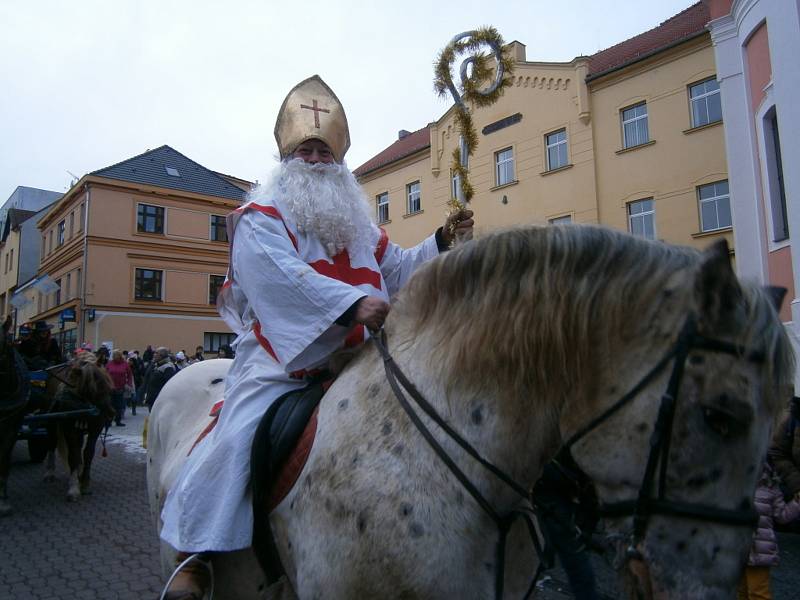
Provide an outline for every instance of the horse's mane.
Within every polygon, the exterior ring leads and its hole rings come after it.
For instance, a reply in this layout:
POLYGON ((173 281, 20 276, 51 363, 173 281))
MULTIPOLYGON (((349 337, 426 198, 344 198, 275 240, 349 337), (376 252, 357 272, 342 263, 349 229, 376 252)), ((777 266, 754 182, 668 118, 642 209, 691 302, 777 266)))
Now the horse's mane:
MULTIPOLYGON (((500 231, 457 247, 419 270, 396 300, 393 311, 408 318, 407 340, 425 331, 445 380, 461 381, 474 386, 490 385, 499 380, 514 394, 524 397, 533 391, 563 397, 570 394, 580 378, 593 377, 601 366, 591 360, 608 343, 609 333, 634 335, 647 308, 658 302, 668 278, 679 270, 699 264, 701 254, 693 249, 649 241, 603 227, 572 225, 516 228, 500 231)), ((765 349, 774 360, 772 376, 785 383, 791 360, 785 334, 763 293, 757 288, 744 288, 748 326, 740 333, 744 344, 765 349)))

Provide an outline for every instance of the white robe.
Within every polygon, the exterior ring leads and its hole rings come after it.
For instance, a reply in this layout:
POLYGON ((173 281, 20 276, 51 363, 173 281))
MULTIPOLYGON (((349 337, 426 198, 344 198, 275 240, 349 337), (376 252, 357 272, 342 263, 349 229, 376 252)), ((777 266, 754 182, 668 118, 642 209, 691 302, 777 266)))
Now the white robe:
POLYGON ((238 335, 235 343, 236 357, 226 379, 225 401, 217 426, 193 450, 170 491, 163 508, 161 538, 175 548, 185 552, 237 550, 251 546, 253 519, 248 483, 250 450, 256 427, 269 405, 283 393, 306 386, 300 371, 324 367, 330 354, 345 345, 364 341, 364 327, 347 328, 334 323, 357 300, 370 294, 388 301, 420 265, 439 254, 434 235, 407 251, 389 242, 383 230, 375 255, 365 251, 351 257, 346 251, 330 259, 316 237, 299 233, 288 211, 277 202, 263 204, 249 203, 228 216, 228 231, 231 242, 231 264, 220 302, 220 313, 238 335))

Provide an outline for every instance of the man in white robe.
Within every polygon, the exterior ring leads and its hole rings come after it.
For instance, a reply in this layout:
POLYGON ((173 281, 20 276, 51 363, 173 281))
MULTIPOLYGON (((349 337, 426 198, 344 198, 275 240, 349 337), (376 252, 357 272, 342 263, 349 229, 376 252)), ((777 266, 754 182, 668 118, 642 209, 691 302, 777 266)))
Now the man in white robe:
MULTIPOLYGON (((220 314, 238 335, 235 343, 236 357, 226 379, 225 402, 216 427, 193 450, 171 490, 162 511, 162 539, 179 551, 179 562, 190 553, 234 551, 251 546, 253 523, 251 500, 247 491, 250 449, 257 425, 271 403, 286 392, 307 386, 306 376, 327 367, 332 352, 364 342, 367 329, 380 329, 389 311, 389 300, 420 265, 448 247, 456 234, 472 232, 471 210, 452 215, 438 232, 407 251, 389 241, 385 232, 372 222, 370 207, 360 186, 342 161, 349 144, 346 119, 339 100, 318 76, 300 82, 288 95, 281 110, 275 132, 283 159, 273 180, 252 193, 247 203, 228 216, 228 234, 231 245, 231 265, 219 302, 220 314)), ((174 580, 167 598, 202 598, 206 583, 202 569, 184 568, 174 580)))

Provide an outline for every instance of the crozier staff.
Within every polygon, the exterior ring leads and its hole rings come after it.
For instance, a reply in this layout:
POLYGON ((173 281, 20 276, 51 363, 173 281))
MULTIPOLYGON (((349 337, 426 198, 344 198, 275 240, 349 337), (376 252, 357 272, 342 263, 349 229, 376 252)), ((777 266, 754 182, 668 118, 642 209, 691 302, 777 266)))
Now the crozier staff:
MULTIPOLYGON (((225 401, 217 426, 193 450, 170 492, 162 512, 162 539, 179 551, 178 563, 194 552, 227 552, 249 547, 252 541, 253 513, 247 489, 251 443, 261 417, 273 401, 286 392, 306 387, 305 374, 325 369, 332 352, 364 343, 367 329, 379 329, 389 312, 389 300, 419 266, 448 247, 456 233, 472 231, 472 211, 465 210, 449 217, 444 226, 415 247, 405 250, 389 241, 386 233, 373 224, 371 206, 343 159, 350 143, 347 119, 339 99, 317 75, 293 87, 282 104, 274 131, 282 160, 272 181, 254 191, 246 204, 228 216, 228 236, 231 242, 231 263, 219 302, 219 312, 238 336, 235 343, 236 355, 225 382, 225 401)), ((174 577, 168 598, 201 598, 208 584, 204 570, 189 565, 174 577)))

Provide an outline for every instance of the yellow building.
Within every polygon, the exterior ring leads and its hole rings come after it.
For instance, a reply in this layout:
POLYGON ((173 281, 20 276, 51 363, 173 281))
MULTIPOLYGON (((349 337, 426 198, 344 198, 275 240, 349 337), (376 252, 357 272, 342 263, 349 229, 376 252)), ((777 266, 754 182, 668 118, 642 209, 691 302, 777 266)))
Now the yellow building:
MULTIPOLYGON (((516 60, 512 85, 493 106, 471 110, 480 141, 468 167, 475 192, 471 205, 479 232, 515 224, 559 222, 601 223, 648 237, 686 245, 707 246, 710 237, 732 236, 724 140, 713 50, 705 26, 709 20, 708 9, 701 1, 652 30, 593 55, 562 64, 526 61, 525 45, 514 41, 506 48, 516 60)), ((413 133, 401 131, 398 140, 354 171, 375 205, 377 216, 393 240, 405 246, 418 242, 439 225, 455 184, 450 172, 451 153, 460 143, 452 108, 438 120, 413 133)))
POLYGON ((214 303, 228 266, 228 247, 225 225, 225 215, 240 205, 250 186, 249 182, 210 171, 166 145, 82 177, 41 220, 41 275, 47 274, 55 284, 52 293, 38 293, 35 319, 47 319, 65 350, 85 341, 96 347, 104 343, 116 348, 143 350, 148 345, 184 349, 191 353, 201 344, 207 352, 216 352, 220 345, 233 340, 233 335, 217 314, 214 303))

